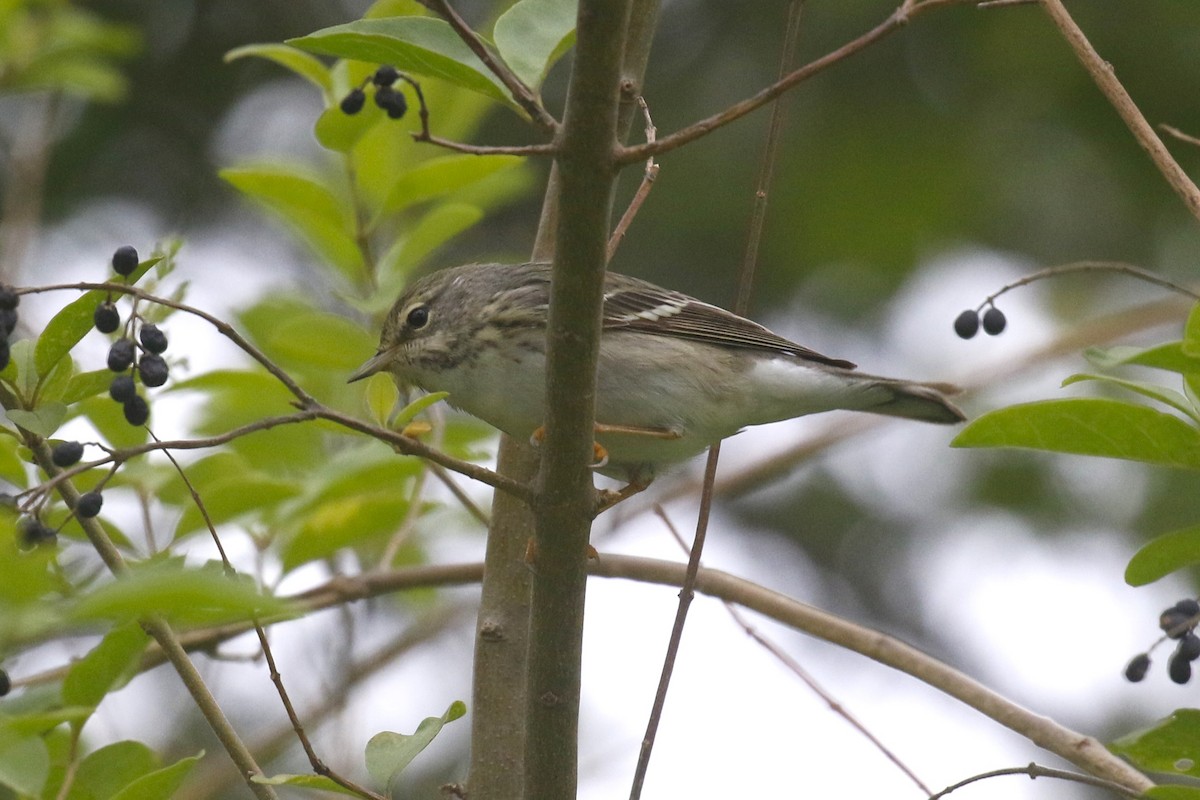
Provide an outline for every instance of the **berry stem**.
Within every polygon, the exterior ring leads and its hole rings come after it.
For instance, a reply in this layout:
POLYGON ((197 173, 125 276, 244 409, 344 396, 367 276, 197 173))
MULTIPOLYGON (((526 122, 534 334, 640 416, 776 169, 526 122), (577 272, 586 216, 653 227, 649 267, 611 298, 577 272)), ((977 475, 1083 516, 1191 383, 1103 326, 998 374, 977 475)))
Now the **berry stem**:
POLYGON ((977 313, 993 303, 997 298, 1009 291, 1040 280, 1067 274, 1086 272, 1109 272, 1127 275, 1178 293, 1200 302, 1200 294, 1149 271, 1131 264, 1120 262, 1080 261, 1041 269, 1003 287, 993 294, 985 298, 976 308, 977 313))

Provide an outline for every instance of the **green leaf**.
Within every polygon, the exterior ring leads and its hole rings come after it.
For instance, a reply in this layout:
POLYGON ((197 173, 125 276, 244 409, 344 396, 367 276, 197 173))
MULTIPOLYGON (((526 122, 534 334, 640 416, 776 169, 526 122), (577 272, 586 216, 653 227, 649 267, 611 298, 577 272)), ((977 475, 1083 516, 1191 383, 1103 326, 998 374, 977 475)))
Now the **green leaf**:
POLYGON ((241 168, 222 169, 218 174, 240 191, 276 212, 304 238, 312 249, 350 279, 357 281, 364 275, 365 267, 355 237, 356 224, 353 211, 348 202, 339 199, 331 188, 315 178, 303 175, 298 170, 281 167, 241 168))
MULTIPOLYGON (((269 511, 275 506, 299 493, 299 487, 295 482, 263 476, 233 473, 196 486, 212 524, 218 526, 242 517, 269 511)), ((194 504, 188 506, 177 524, 174 535, 177 539, 206 526, 205 517, 194 504)))
POLYGON ((1168 388, 1149 383, 1115 378, 1110 376, 1082 373, 1070 376, 1062 382, 1063 387, 1076 383, 1087 381, 1096 381, 1128 390, 1152 399, 1174 408, 1200 424, 1200 420, 1191 404, 1183 394, 1168 388))
POLYGON ((427 408, 449 397, 449 392, 431 392, 416 399, 399 411, 391 422, 391 426, 395 429, 400 430, 410 423, 417 415, 427 408))
POLYGON ((368 772, 378 782, 387 786, 390 793, 394 780, 433 739, 441 730, 444 725, 466 714, 466 705, 460 701, 454 701, 441 717, 428 717, 419 724, 415 733, 411 735, 399 734, 385 731, 373 736, 367 745, 365 755, 368 772))
MULTIPOLYGON (((113 401, 106 395, 92 397, 81 401, 78 407, 81 412, 96 428, 112 447, 130 447, 145 443, 148 438, 147 427, 130 425, 124 417, 122 405, 113 401)), ((151 424, 154 420, 154 409, 151 405, 151 424)))
POLYGON ((379 292, 384 297, 390 299, 396 296, 406 281, 406 276, 432 252, 455 236, 477 223, 484 214, 478 207, 455 203, 448 203, 439 206, 421 217, 409 234, 401 239, 384 255, 380 267, 379 292))
POLYGON ((1146 585, 1174 571, 1200 563, 1200 525, 1195 525, 1156 537, 1138 550, 1127 565, 1125 573, 1125 581, 1132 586, 1146 585))
POLYGON ((1200 709, 1180 709, 1150 728, 1134 732, 1115 740, 1110 747, 1114 752, 1127 758, 1138 768, 1147 771, 1200 777, 1200 709))
POLYGON ((369 415, 378 426, 386 426, 389 418, 399 399, 399 393, 394 381, 390 375, 382 373, 377 373, 368 379, 364 395, 369 415))
POLYGON ((148 641, 147 635, 137 623, 132 622, 112 628, 96 647, 82 658, 72 663, 63 682, 62 692, 63 702, 81 706, 97 706, 110 691, 123 685, 134 673, 148 641))
POLYGON ((523 164, 524 158, 517 156, 499 156, 453 155, 428 160, 401 174, 392 187, 380 210, 379 215, 395 213, 422 202, 445 195, 482 180, 494 173, 523 164))
POLYGON ((379 124, 391 122, 383 111, 373 103, 369 103, 355 115, 344 114, 338 105, 333 105, 325 109, 319 116, 314 126, 315 137, 322 146, 335 152, 348 153, 370 129, 379 124))
POLYGON ((61 398, 62 402, 68 405, 99 395, 107 393, 115 375, 111 370, 102 369, 73 375, 67 385, 61 398))
POLYGON ((67 305, 52 318, 38 338, 35 348, 35 367, 39 377, 47 375, 50 371, 93 327, 93 314, 105 297, 101 292, 88 292, 67 305))
POLYGON ((65 419, 68 411, 67 406, 60 402, 46 402, 31 411, 17 409, 9 410, 5 412, 10 421, 36 435, 46 438, 51 437, 65 419))
POLYGON ((1116 458, 1191 469, 1200 469, 1200 430, 1176 417, 1144 406, 1107 399, 1081 398, 1037 402, 1013 406, 987 413, 970 423, 951 443, 956 447, 1020 447, 1055 452, 1116 458))
POLYGON ((204 754, 203 750, 197 755, 181 759, 173 764, 150 772, 133 781, 112 796, 109 800, 143 800, 147 798, 171 798, 204 754))
POLYGON ((114 580, 76 598, 71 616, 81 622, 104 620, 124 621, 140 618, 152 613, 161 614, 183 623, 212 624, 285 614, 289 607, 282 601, 261 593, 250 579, 231 579, 219 568, 182 568, 177 563, 156 564, 133 569, 127 576, 114 580))
POLYGON ((1142 795, 1153 800, 1200 800, 1200 788, 1188 786, 1168 785, 1160 785, 1152 787, 1142 795))
POLYGON ((271 331, 270 337, 265 343, 266 348, 285 359, 293 359, 318 367, 347 372, 356 368, 363 362, 363 353, 372 351, 376 343, 373 335, 369 334, 360 326, 340 316, 325 312, 314 311, 297 316, 291 316, 271 331))
POLYGON ((1200 302, 1192 307, 1185 324, 1182 348, 1185 355, 1194 358, 1200 357, 1200 302))
MULTIPOLYGON (((91 800, 95 798, 110 798, 132 781, 158 768, 159 762, 156 753, 146 745, 138 741, 124 740, 107 745, 89 754, 80 762, 71 792, 67 795, 68 800, 91 800)), ((170 795, 156 795, 161 798, 170 795)))
POLYGON ((27 735, 19 735, 6 725, 0 725, 0 786, 6 786, 21 794, 35 797, 39 796, 49 774, 49 757, 46 746, 40 737, 27 735))
POLYGON ((278 774, 270 777, 260 776, 254 776, 250 779, 255 783, 273 786, 281 786, 285 785, 336 793, 356 797, 361 797, 360 793, 345 788, 327 777, 310 774, 299 775, 287 774, 278 774))
POLYGON ((450 27, 443 20, 419 17, 396 17, 377 19, 365 19, 323 29, 304 37, 288 40, 288 44, 316 53, 380 64, 391 64, 401 71, 442 79, 461 87, 487 96, 515 108, 508 92, 450 27))
POLYGON ((528 87, 539 88, 551 66, 574 45, 577 11, 577 0, 520 0, 497 19, 493 33, 496 46, 507 65, 528 87))
POLYGON ((1184 354, 1182 342, 1172 342, 1147 348, 1140 348, 1125 346, 1117 346, 1105 348, 1095 347, 1089 348, 1083 353, 1087 359, 1101 368, 1108 369, 1128 365, 1144 366, 1183 374, 1200 373, 1200 357, 1192 357, 1184 354))
POLYGON ((334 87, 328 70, 320 60, 303 51, 285 44, 266 43, 245 45, 228 51, 223 58, 226 63, 246 57, 259 57, 275 62, 308 81, 328 95, 332 95, 334 87))
POLYGON ((384 539, 393 533, 402 522, 410 507, 407 499, 396 483, 383 483, 373 490, 362 491, 350 496, 331 499, 309 508, 297 535, 293 536, 280 549, 284 570, 289 571, 311 561, 327 558, 343 548, 365 545, 384 539))

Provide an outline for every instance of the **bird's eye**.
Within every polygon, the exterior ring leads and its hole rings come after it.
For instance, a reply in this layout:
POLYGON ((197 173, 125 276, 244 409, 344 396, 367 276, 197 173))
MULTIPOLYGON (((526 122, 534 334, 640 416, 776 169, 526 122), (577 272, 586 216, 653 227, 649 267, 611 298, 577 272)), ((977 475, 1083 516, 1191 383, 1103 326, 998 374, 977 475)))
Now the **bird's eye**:
POLYGON ((428 323, 430 314, 428 306, 424 305, 419 305, 409 311, 406 320, 408 327, 415 330, 422 328, 428 323))

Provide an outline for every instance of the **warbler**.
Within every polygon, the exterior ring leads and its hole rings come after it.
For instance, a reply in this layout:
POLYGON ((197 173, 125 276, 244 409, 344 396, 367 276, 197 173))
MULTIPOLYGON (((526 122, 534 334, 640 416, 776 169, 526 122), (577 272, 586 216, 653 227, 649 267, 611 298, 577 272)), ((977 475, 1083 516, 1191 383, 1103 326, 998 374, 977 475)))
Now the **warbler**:
MULTIPOLYGON (((962 422, 966 416, 946 397, 957 390, 948 384, 899 380, 856 372, 854 363, 819 354, 737 314, 643 280, 611 272, 605 276, 602 327, 596 383, 596 441, 607 457, 598 472, 634 484, 647 484, 667 467, 692 457, 742 428, 837 409, 849 409, 944 424, 962 422)), ((466 265, 442 270, 409 285, 386 316, 377 353, 350 377, 351 383, 386 370, 401 385, 448 393, 448 403, 515 437, 527 438, 542 428, 545 404, 546 334, 551 274, 548 263, 466 265)))

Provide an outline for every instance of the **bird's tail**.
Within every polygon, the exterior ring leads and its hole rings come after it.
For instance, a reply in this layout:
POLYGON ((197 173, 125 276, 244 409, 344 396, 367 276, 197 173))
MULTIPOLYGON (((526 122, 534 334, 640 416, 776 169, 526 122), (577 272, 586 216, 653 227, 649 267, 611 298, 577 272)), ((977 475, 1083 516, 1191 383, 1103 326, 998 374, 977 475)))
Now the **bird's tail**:
POLYGON ((860 409, 867 412, 941 424, 955 424, 966 420, 965 414, 946 397, 958 394, 961 390, 952 384, 942 383, 920 383, 863 375, 857 377, 871 380, 873 389, 884 389, 883 393, 873 392, 869 394, 884 397, 882 401, 860 409))

